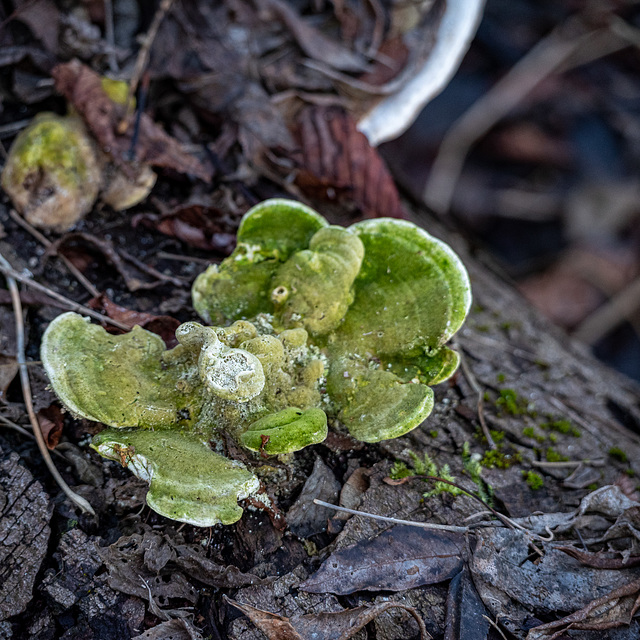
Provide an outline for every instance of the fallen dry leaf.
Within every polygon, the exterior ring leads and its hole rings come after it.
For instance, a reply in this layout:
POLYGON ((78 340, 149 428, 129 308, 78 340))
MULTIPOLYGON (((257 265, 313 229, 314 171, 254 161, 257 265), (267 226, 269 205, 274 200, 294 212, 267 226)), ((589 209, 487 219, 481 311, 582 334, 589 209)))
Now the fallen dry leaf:
MULTIPOLYGON (((125 116, 124 107, 112 101, 103 90, 100 76, 76 59, 70 62, 57 65, 52 71, 57 90, 64 95, 80 115, 103 149, 107 150, 112 160, 128 177, 135 178, 136 172, 130 164, 129 155, 134 126, 129 126, 124 134, 118 133, 118 126, 125 116)), ((196 157, 184 151, 179 143, 162 129, 147 115, 143 113, 140 119, 138 138, 135 150, 135 160, 140 163, 172 169, 181 173, 189 173, 209 183, 212 171, 206 169, 196 157)))
POLYGON ((235 246, 235 231, 229 223, 225 221, 225 214, 215 207, 197 203, 192 203, 180 206, 167 213, 160 216, 148 213, 139 214, 133 217, 132 224, 134 228, 140 224, 157 230, 169 236, 177 238, 189 245, 201 249, 214 251, 227 256, 235 246))
MULTIPOLYGON (((638 576, 636 570, 627 568, 614 570, 598 569, 583 566, 554 547, 547 547, 543 556, 531 555, 531 539, 527 532, 495 528, 489 528, 476 531, 477 543, 470 566, 473 576, 474 583, 482 599, 494 618, 501 620, 503 625, 517 636, 522 637, 532 611, 562 614, 573 608, 583 608, 604 594, 620 588, 638 576)), ((562 526, 553 528, 557 535, 562 526)), ((590 501, 594 507, 597 498, 590 501)))
POLYGON ((252 606, 234 601, 224 595, 225 601, 241 611, 266 635, 269 640, 347 640, 355 635, 361 629, 379 615, 393 608, 401 608, 411 614, 418 625, 421 639, 426 640, 431 638, 418 611, 414 608, 394 602, 384 602, 371 606, 363 606, 338 612, 295 615, 290 618, 258 609, 252 606))
POLYGON ((586 566, 602 569, 617 569, 633 567, 640 565, 640 557, 636 556, 624 557, 620 553, 608 552, 591 552, 583 550, 570 546, 561 546, 556 548, 576 559, 582 564, 586 566))
POLYGON ((357 130, 355 121, 345 110, 338 108, 308 107, 301 112, 298 122, 298 135, 302 149, 298 176, 295 181, 303 191, 322 199, 349 199, 367 217, 406 217, 394 181, 379 154, 368 142, 365 136, 357 130))
POLYGON ((559 620, 538 626, 530 630, 527 636, 527 640, 554 640, 569 630, 596 630, 600 631, 630 624, 633 617, 640 608, 640 577, 610 592, 606 595, 592 601, 579 610, 559 620))
POLYGON ((300 585, 300 589, 313 593, 330 593, 344 595, 359 591, 400 591, 428 584, 433 584, 450 579, 462 570, 464 550, 464 537, 457 533, 418 528, 406 525, 399 525, 385 531, 375 538, 334 552, 310 578, 300 585))
POLYGON ((132 640, 202 640, 203 636, 195 629, 192 624, 184 619, 173 619, 155 626, 141 634, 132 638, 132 640))
POLYGON ((56 55, 58 54, 58 40, 59 34, 60 12, 52 0, 19 0, 13 4, 16 8, 15 13, 15 18, 28 26, 39 41, 40 40, 49 53, 56 55))
POLYGON ((263 4, 273 10, 279 19, 285 23, 294 39, 307 56, 320 61, 336 69, 354 72, 363 72, 367 66, 366 60, 362 56, 331 39, 302 19, 290 5, 280 0, 264 0, 263 4))
POLYGON ((290 529, 295 535, 305 538, 317 533, 324 532, 327 528, 328 513, 327 509, 314 503, 315 498, 333 503, 337 498, 340 489, 340 485, 333 473, 318 455, 314 464, 313 472, 306 481, 302 490, 296 501, 289 510, 286 518, 290 529))
POLYGON ((486 640, 489 627, 489 623, 486 617, 487 611, 475 588, 468 568, 465 566, 461 572, 453 578, 450 584, 447 600, 447 608, 445 624, 445 633, 444 640, 486 640))
POLYGON ((160 336, 169 349, 177 345, 177 341, 175 337, 175 332, 180 323, 177 319, 169 316, 158 316, 144 312, 140 312, 128 309, 117 304, 110 300, 105 294, 101 294, 100 296, 91 300, 87 303, 90 308, 102 312, 109 317, 118 321, 132 328, 137 325, 160 336))

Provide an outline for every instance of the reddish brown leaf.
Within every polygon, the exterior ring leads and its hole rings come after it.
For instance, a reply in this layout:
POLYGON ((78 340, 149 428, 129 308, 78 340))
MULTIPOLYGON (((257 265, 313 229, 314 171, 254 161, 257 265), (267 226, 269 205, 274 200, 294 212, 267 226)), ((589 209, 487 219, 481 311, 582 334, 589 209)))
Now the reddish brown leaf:
POLYGON ((37 414, 39 425, 48 448, 52 450, 57 446, 62 435, 64 419, 61 409, 56 405, 52 405, 48 407, 41 409, 37 414))
POLYGON ((308 107, 301 112, 298 123, 298 134, 302 149, 301 167, 296 182, 308 194, 327 199, 348 197, 362 212, 367 217, 406 217, 394 181, 377 151, 370 146, 365 136, 357 130, 355 121, 345 110, 335 107, 308 107))
POLYGON ((266 635, 269 640, 347 640, 355 635, 361 629, 379 615, 393 608, 399 608, 408 612, 414 619, 419 627, 420 637, 424 640, 431 638, 418 611, 414 608, 395 602, 382 602, 372 606, 363 606, 338 612, 333 612, 295 615, 290 618, 258 609, 250 605, 237 602, 224 595, 225 601, 241 611, 266 635))
POLYGON ((382 85, 392 80, 404 68, 408 61, 410 53, 406 43, 401 36, 396 35, 392 38, 385 40, 381 45, 378 51, 379 59, 374 63, 369 71, 358 77, 359 81, 367 83, 371 85, 382 85), (384 61, 381 59, 384 55, 384 61))
MULTIPOLYGON (((177 343, 175 336, 175 332, 180 323, 177 319, 169 316, 158 316, 148 313, 131 310, 116 304, 109 299, 105 294, 101 294, 98 298, 94 298, 88 302, 88 306, 93 309, 102 312, 109 317, 116 320, 132 328, 137 325, 160 336, 166 344, 168 349, 174 347, 177 343)), ((109 330, 113 329, 109 326, 109 330)))
MULTIPOLYGON (((134 127, 130 125, 124 133, 119 133, 118 127, 125 115, 123 106, 112 101, 102 89, 100 76, 77 60, 58 65, 52 71, 57 90, 64 95, 82 117, 102 148, 107 150, 113 160, 129 178, 135 177, 135 172, 129 162, 128 156, 134 127)), ((136 162, 173 169, 181 173, 189 173, 208 182, 211 178, 211 171, 206 169, 194 156, 184 151, 179 143, 165 132, 146 114, 141 115, 135 154, 136 162)))
POLYGON ((362 542, 333 553, 313 576, 300 585, 300 589, 314 593, 330 593, 344 595, 363 590, 374 591, 400 591, 428 584, 434 584, 451 578, 462 570, 463 563, 464 538, 458 533, 418 528, 399 524, 371 540, 362 542))

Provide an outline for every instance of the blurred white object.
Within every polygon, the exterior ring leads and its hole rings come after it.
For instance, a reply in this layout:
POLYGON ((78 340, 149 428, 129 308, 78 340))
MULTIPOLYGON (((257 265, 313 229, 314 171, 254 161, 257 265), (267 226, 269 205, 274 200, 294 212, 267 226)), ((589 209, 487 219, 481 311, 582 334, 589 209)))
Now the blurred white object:
POLYGON ((366 135, 371 145, 376 146, 386 141, 396 138, 409 128, 425 105, 442 91, 457 70, 475 34, 483 12, 485 0, 447 0, 445 10, 438 28, 434 45, 429 56, 414 76, 397 92, 385 98, 361 118, 357 128, 366 135))

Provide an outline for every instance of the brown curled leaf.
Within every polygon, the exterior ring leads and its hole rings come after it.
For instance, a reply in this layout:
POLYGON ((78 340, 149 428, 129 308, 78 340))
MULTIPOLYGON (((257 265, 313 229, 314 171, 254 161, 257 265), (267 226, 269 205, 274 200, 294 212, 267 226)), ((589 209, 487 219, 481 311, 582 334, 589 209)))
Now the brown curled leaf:
MULTIPOLYGON (((115 164, 130 178, 135 178, 136 172, 130 162, 129 155, 134 127, 129 125, 124 133, 119 133, 118 126, 125 117, 125 106, 112 101, 103 90, 100 76, 78 60, 73 60, 69 62, 57 65, 52 71, 56 89, 63 94, 83 119, 103 150, 108 153, 115 164)), ((182 146, 147 115, 143 113, 140 119, 137 143, 135 147, 135 159, 138 163, 167 168, 182 173, 191 174, 207 182, 211 180, 211 171, 204 167, 196 157, 183 150, 182 146)))
POLYGON ((237 602, 224 595, 225 601, 242 612, 266 635, 269 640, 347 640, 351 638, 367 624, 386 611, 393 608, 399 608, 408 612, 417 623, 422 640, 431 638, 420 615, 416 609, 396 602, 383 602, 370 606, 363 606, 337 612, 332 612, 295 615, 290 618, 256 608, 250 605, 237 602))
POLYGON ((37 412, 38 421, 42 434, 49 449, 53 450, 58 444, 62 435, 64 419, 61 409, 56 405, 52 405, 37 412))

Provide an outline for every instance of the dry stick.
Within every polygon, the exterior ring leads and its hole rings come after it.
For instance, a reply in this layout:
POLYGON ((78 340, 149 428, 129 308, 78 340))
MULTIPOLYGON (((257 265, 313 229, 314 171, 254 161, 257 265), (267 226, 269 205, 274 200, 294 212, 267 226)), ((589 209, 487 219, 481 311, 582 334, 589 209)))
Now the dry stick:
POLYGON ((190 256, 175 254, 163 251, 160 251, 155 254, 155 258, 161 259, 191 263, 198 263, 207 265, 211 265, 211 260, 207 259, 190 256))
MULTIPOLYGON (((56 252, 56 256, 61 259, 68 269, 93 297, 99 297, 100 293, 96 288, 68 258, 62 254, 56 252)), ((14 210, 10 209, 9 214, 14 221, 21 226, 47 248, 51 246, 52 242, 31 225, 14 210)))
POLYGON ((30 117, 26 119, 20 120, 1 126, 0 127, 0 138, 9 137, 13 135, 26 127, 32 120, 30 117))
POLYGON ((47 467, 58 485, 68 498, 79 507, 90 514, 96 515, 88 501, 74 492, 66 483, 60 475, 52 461, 39 424, 33 405, 28 369, 26 365, 23 315, 19 292, 16 281, 12 276, 6 273, 13 270, 7 260, 0 253, 0 260, 11 295, 16 325, 17 359, 19 367, 21 383, 25 404, 39 450, 47 467))
MULTIPOLYGON (((444 525, 406 520, 383 516, 353 509, 346 508, 323 501, 319 499, 314 499, 313 502, 318 505, 338 511, 350 514, 393 523, 428 529, 440 530, 464 533, 472 532, 470 527, 462 527, 451 525, 444 525)), ((496 514, 502 522, 512 528, 518 529, 527 534, 533 539, 543 542, 551 542, 554 538, 554 534, 547 525, 545 528, 550 537, 545 538, 537 534, 532 533, 530 530, 504 515, 497 512, 489 507, 492 513, 496 514)), ((497 526, 492 523, 481 523, 480 526, 484 525, 488 527, 497 526)), ((534 548, 542 557, 543 553, 534 546, 534 548)), ((470 493, 469 495, 479 500, 479 498, 470 493)))
POLYGON ((530 463, 534 466, 541 468, 578 468, 584 465, 595 467, 602 467, 605 463, 605 459, 583 459, 585 460, 571 461, 555 461, 557 462, 531 460, 530 463))
POLYGON ((505 635, 498 625, 497 622, 493 621, 489 616, 483 614, 483 618, 488 621, 490 625, 494 627, 504 640, 508 640, 507 639, 505 635))
POLYGON ((473 390, 477 393, 477 412, 482 431, 491 450, 497 450, 497 446, 494 441, 491 435, 484 416, 484 392, 471 370, 466 359, 460 348, 458 351, 460 358, 460 364, 464 374, 473 390))
POLYGON ((147 33, 144 37, 143 42, 139 51, 129 85, 125 111, 126 117, 120 124, 120 129, 126 130, 128 126, 127 118, 132 114, 132 98, 136 91, 143 72, 147 65, 150 54, 151 48, 163 19, 172 6, 174 0, 162 0, 155 14, 152 22, 147 33))
POLYGON ((26 437, 32 439, 36 439, 33 435, 21 426, 8 419, 4 416, 0 414, 0 420, 5 426, 14 430, 26 437))
POLYGON ((591 346, 621 323, 624 319, 628 319, 640 308, 640 278, 637 278, 621 291, 616 294, 584 320, 573 333, 573 337, 591 346))
POLYGON ((103 0, 104 12, 105 38, 109 46, 110 50, 107 56, 107 59, 110 71, 114 72, 118 70, 117 60, 115 54, 115 35, 113 9, 113 5, 112 0, 103 0))
POLYGON ((576 24, 576 19, 571 19, 566 23, 561 25, 540 41, 522 58, 511 69, 492 89, 476 102, 457 120, 444 137, 432 167, 423 196, 424 201, 438 213, 446 213, 450 208, 454 191, 469 151, 481 137, 506 115, 546 78, 560 68, 568 58, 584 45, 591 42, 598 31, 591 31, 568 39, 564 34, 568 27, 576 24))
POLYGON ((131 327, 109 317, 101 314, 85 306, 75 302, 24 275, 13 269, 7 261, 4 259, 0 261, 0 273, 4 273, 5 277, 14 279, 62 303, 68 308, 72 310, 89 316, 101 322, 106 323, 128 332, 131 327))
POLYGON ((506 516, 502 514, 492 507, 479 496, 469 491, 460 485, 454 482, 438 476, 423 474, 415 474, 417 475, 408 476, 393 483, 396 486, 408 481, 415 479, 429 480, 446 484, 457 489, 466 495, 478 501, 497 518, 510 528, 518 528, 523 530, 527 530, 525 528, 519 525, 506 516))
MULTIPOLYGON (((14 430, 24 436, 37 442, 36 437, 30 432, 20 425, 19 425, 8 419, 4 416, 0 414, 0 420, 5 426, 14 430)), ((58 451, 55 448, 52 453, 62 459, 64 462, 68 462, 68 459, 58 451)))
POLYGON ((315 498, 313 501, 317 505, 354 515, 362 516, 393 523, 413 526, 428 529, 432 529, 465 533, 469 532, 471 528, 451 525, 444 525, 433 523, 418 522, 394 518, 386 516, 382 516, 339 506, 315 498))

